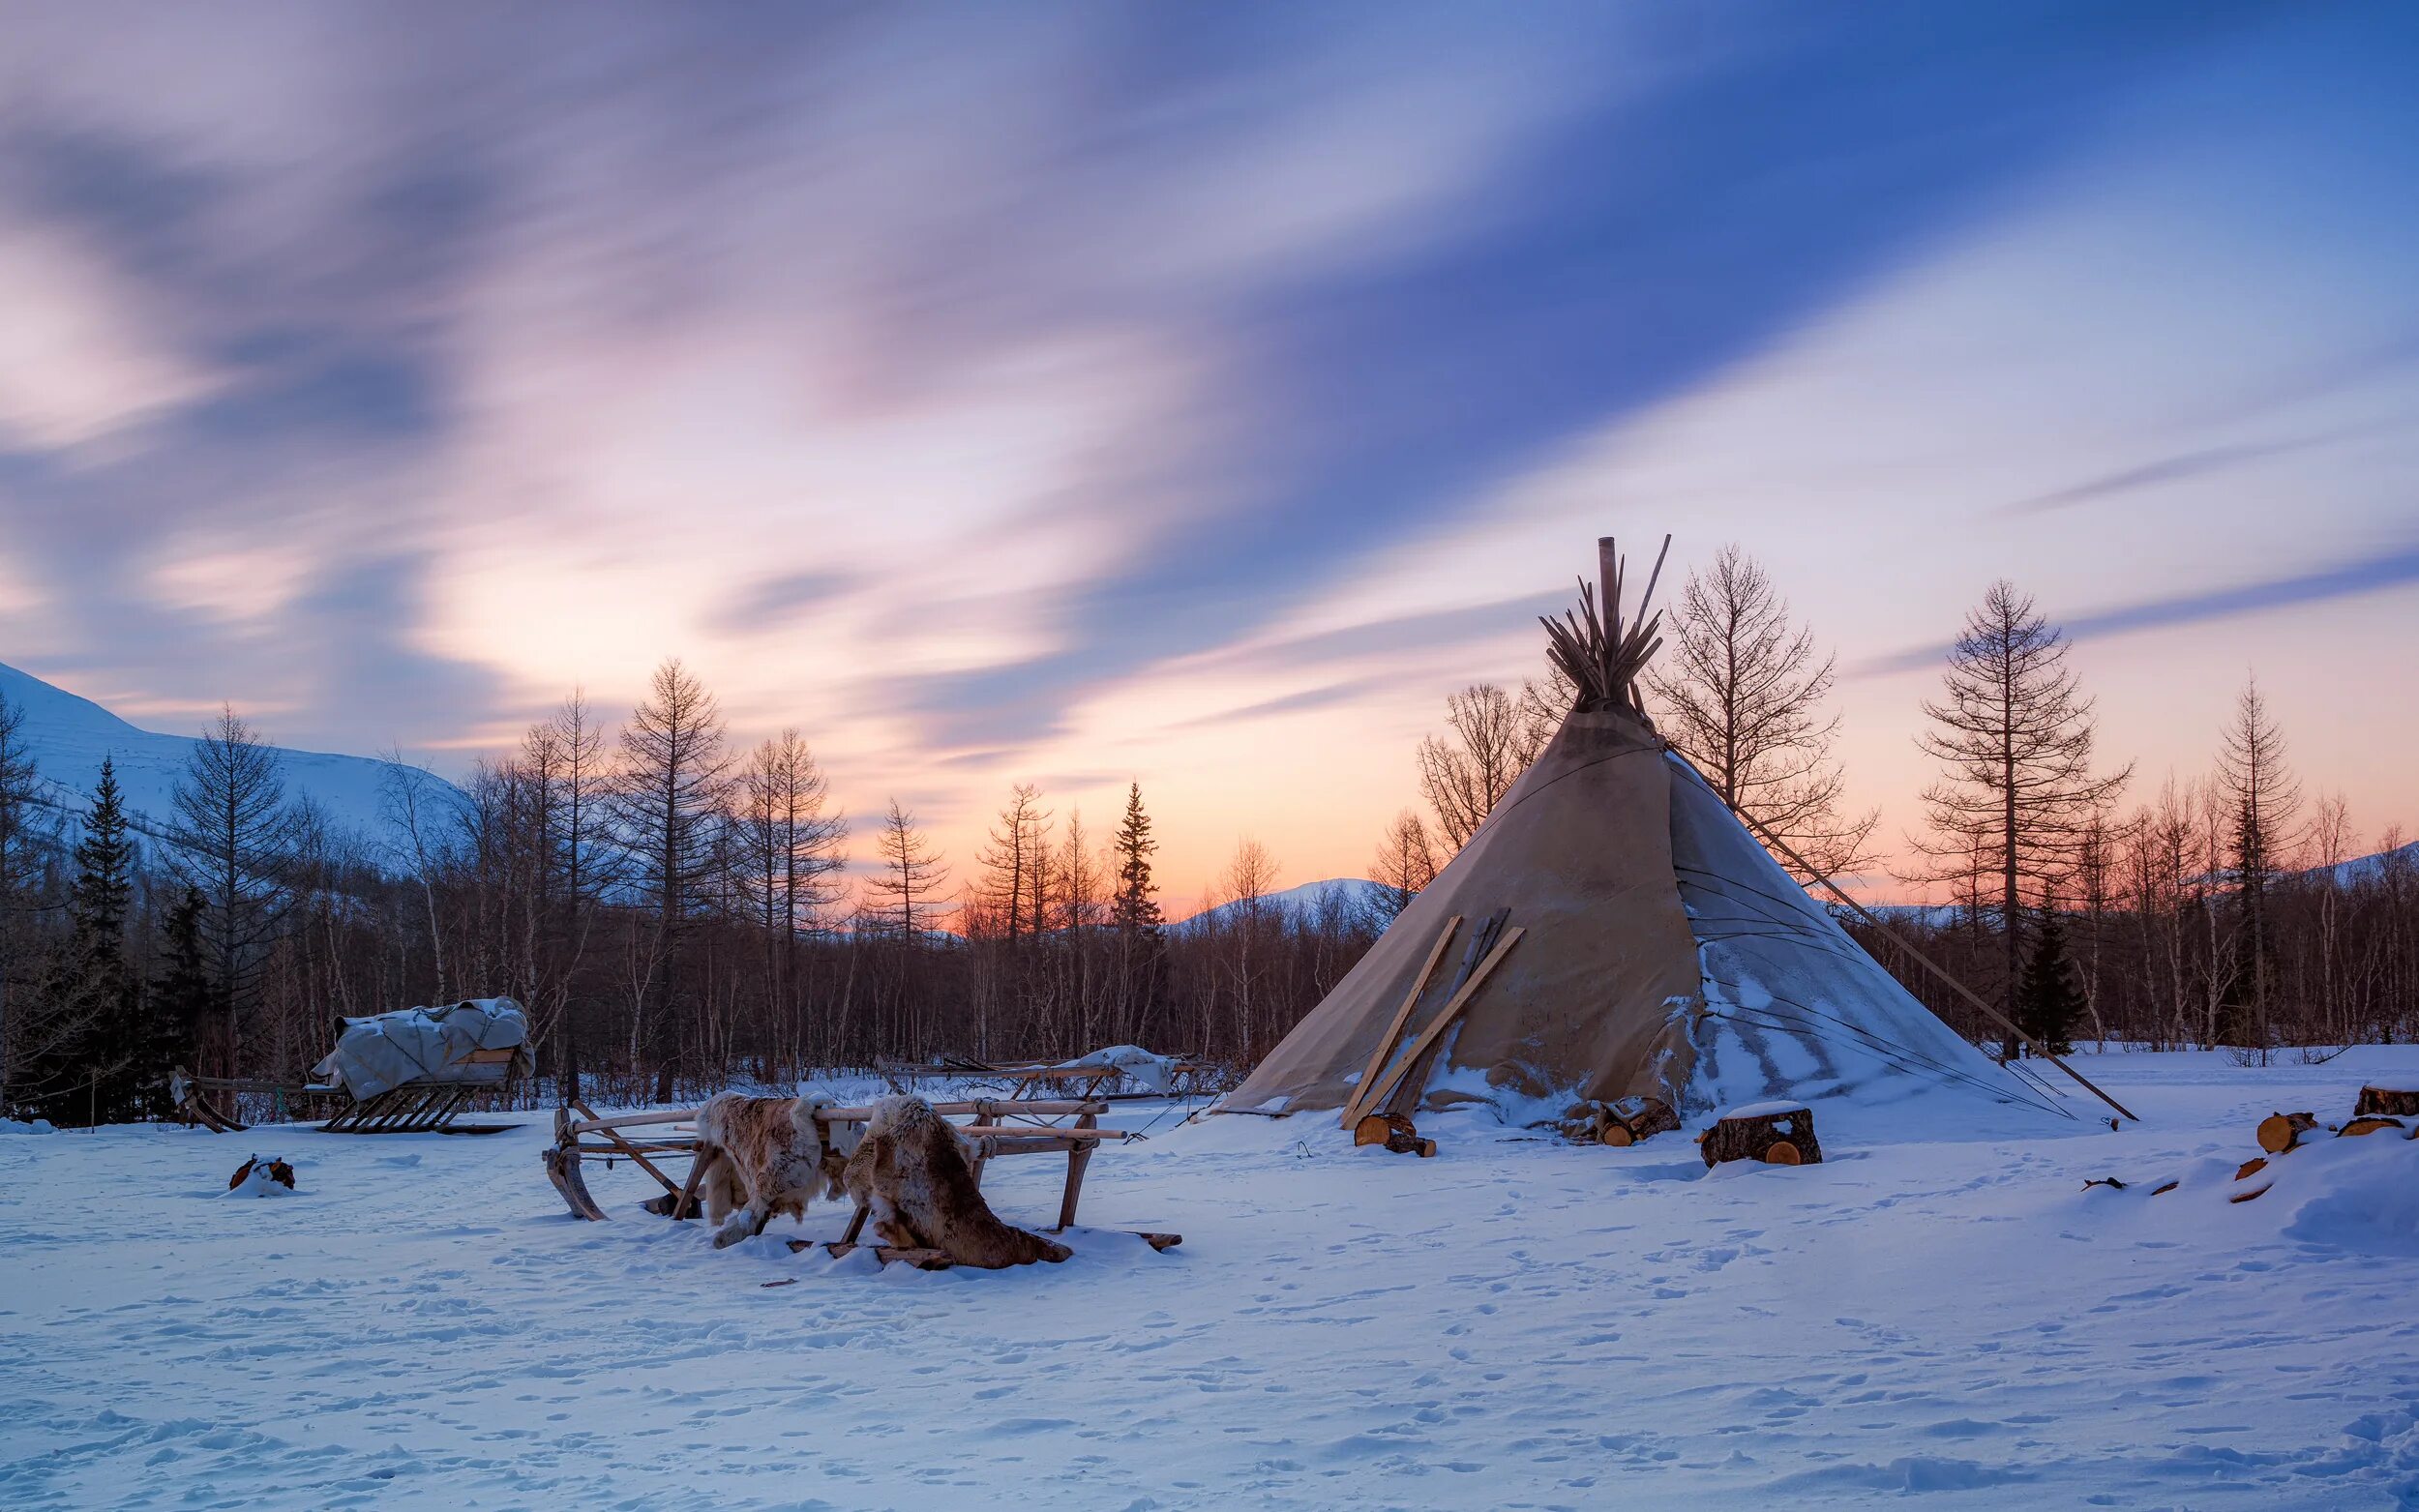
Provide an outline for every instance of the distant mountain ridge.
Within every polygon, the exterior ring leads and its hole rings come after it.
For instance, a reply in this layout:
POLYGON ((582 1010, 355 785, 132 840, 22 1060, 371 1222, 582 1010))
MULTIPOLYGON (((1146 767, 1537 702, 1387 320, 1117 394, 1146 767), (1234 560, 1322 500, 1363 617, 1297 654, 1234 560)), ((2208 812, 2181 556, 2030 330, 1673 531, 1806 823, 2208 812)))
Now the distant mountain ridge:
MULTIPOLYGON (((0 663, 0 697, 24 715, 20 735, 39 771, 42 799, 73 816, 85 812, 104 757, 109 757, 138 829, 157 836, 173 822, 172 789, 187 768, 195 738, 143 730, 93 701, 0 663)), ((290 798, 309 795, 338 825, 373 835, 382 823, 386 761, 362 756, 275 748, 290 798)), ((440 792, 459 796, 458 790, 436 778, 440 792)))
MULTIPOLYGON (((1265 895, 1257 902, 1264 910, 1298 914, 1321 910, 1364 909, 1376 904, 1386 889, 1376 882, 1360 878, 1328 878, 1265 895)), ((1241 912, 1243 904, 1231 902, 1201 910, 1169 926, 1178 933, 1193 933, 1232 919, 1241 912)))

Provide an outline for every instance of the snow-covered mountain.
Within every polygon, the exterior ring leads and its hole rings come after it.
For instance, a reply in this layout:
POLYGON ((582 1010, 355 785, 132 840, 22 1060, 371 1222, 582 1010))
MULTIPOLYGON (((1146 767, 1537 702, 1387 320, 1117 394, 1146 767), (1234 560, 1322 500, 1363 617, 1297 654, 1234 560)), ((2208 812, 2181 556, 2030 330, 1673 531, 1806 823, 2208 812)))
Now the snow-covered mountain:
MULTIPOLYGON (((1375 881, 1359 878, 1331 878, 1303 884, 1267 895, 1259 901, 1262 909, 1299 914, 1326 909, 1331 911, 1364 908, 1375 904, 1383 890, 1375 881)), ((1234 916, 1243 905, 1230 902, 1196 913, 1170 926, 1180 933, 1198 931, 1234 916)))
MULTIPOLYGON (((143 830, 156 834, 166 829, 174 812, 170 792, 187 766, 195 739, 143 730, 93 702, 15 668, 0 664, 0 697, 24 715, 21 736, 40 772, 43 798, 70 815, 84 813, 104 756, 111 758, 128 806, 143 830)), ((380 829, 386 762, 358 756, 280 749, 279 754, 289 798, 308 794, 341 826, 374 835, 380 829)))

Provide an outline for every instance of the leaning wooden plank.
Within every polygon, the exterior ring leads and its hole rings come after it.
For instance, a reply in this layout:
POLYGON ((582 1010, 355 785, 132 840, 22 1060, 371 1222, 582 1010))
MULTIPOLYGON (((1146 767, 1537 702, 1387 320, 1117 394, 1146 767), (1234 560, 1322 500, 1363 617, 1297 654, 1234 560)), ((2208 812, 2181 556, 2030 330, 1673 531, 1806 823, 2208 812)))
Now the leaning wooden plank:
POLYGON ((1411 1016, 1460 926, 1463 917, 1457 915, 1449 918, 1436 938, 1423 964, 1382 1037, 1373 1048, 1371 1056, 1339 1118, 1339 1127, 1351 1128, 1362 1111, 1361 1102, 1375 1086, 1389 1059, 1399 1042, 1411 1016))
POLYGON ((1372 1107, 1385 1101, 1394 1087, 1457 1021, 1496 966, 1509 954, 1525 933, 1521 927, 1508 928, 1500 941, 1395 1065, 1368 1100, 1372 1107))

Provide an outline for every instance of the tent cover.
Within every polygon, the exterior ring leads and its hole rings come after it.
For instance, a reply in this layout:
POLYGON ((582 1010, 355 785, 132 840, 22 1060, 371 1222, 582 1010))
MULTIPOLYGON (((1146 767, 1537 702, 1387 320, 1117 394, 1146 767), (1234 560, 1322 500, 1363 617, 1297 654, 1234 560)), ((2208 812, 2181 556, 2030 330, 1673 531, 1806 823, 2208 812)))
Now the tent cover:
POLYGON ((1518 1122, 1557 1115, 1571 1100, 1658 1096, 1686 1117, 1770 1098, 1839 1098, 1954 1115, 1982 1106, 2062 1113, 2054 1099, 1984 1055, 1904 991, 1762 847, 1701 777, 1628 711, 1575 712, 1451 863, 1411 902, 1370 951, 1223 1104, 1233 1110, 1269 1112, 1343 1108, 1449 920, 1464 922, 1399 1035, 1408 1043, 1446 1009, 1465 944, 1478 924, 1500 908, 1524 935, 1481 984, 1446 1038, 1422 1098, 1428 1108, 1480 1098, 1518 1122))

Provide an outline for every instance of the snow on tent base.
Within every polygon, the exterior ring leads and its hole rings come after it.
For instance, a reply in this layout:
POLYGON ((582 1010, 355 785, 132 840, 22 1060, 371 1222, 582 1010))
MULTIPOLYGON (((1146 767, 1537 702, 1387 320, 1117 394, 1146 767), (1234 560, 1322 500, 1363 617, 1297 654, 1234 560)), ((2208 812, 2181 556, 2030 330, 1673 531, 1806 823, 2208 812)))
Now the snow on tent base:
POLYGON ((1775 1099, 1824 1104, 1824 1120, 1859 1139, 1997 1137, 2085 1126, 2044 1083, 1987 1058, 1905 991, 1766 851, 1701 777, 1659 737, 1635 699, 1634 682, 1655 643, 1644 609, 1624 629, 1618 560, 1608 540, 1599 544, 1605 617, 1587 584, 1570 631, 1555 625, 1557 660, 1581 692, 1558 732, 1456 856, 1408 905, 1367 954, 1221 1106, 1227 1111, 1267 1113, 1317 1109, 1401 1115, 1478 1098, 1508 1123, 1552 1122, 1573 1101, 1657 1096, 1693 1122, 1720 1108, 1775 1099), (1519 949, 1482 968, 1462 920, 1521 932, 1519 949))

